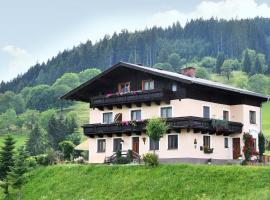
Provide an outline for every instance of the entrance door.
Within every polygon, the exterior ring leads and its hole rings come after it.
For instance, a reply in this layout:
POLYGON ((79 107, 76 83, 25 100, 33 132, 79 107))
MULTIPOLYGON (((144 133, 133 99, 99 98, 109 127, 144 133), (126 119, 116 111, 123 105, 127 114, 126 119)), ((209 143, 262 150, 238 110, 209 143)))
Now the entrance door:
POLYGON ((132 140, 132 150, 137 153, 139 154, 139 137, 133 137, 132 140))
POLYGON ((238 159, 241 153, 240 144, 240 138, 233 138, 233 159, 238 159))

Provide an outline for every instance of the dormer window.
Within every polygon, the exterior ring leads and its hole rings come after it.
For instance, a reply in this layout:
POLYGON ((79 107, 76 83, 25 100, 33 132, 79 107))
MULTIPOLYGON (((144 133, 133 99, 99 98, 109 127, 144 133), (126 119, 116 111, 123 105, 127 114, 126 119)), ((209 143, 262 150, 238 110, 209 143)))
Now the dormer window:
POLYGON ((118 86, 118 92, 121 93, 126 93, 130 92, 130 82, 123 82, 125 83, 120 83, 118 86))
POLYGON ((142 83, 142 90, 153 90, 154 88, 154 80, 143 80, 142 83))
POLYGON ((176 83, 172 83, 171 88, 172 91, 175 92, 177 91, 177 84, 176 83))

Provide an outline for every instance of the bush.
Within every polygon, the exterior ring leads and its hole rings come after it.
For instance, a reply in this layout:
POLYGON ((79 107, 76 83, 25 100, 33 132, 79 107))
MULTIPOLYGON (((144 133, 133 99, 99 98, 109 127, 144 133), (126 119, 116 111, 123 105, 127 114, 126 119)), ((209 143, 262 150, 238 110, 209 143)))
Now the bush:
POLYGON ((127 164, 131 162, 129 158, 127 157, 120 157, 116 159, 114 163, 115 164, 127 164))
POLYGON ((56 164, 63 160, 63 154, 59 151, 54 151, 53 149, 49 149, 47 152, 48 157, 48 161, 50 165, 56 164))
POLYGON ((145 164, 146 165, 151 166, 155 167, 153 166, 157 166, 159 165, 158 156, 154 154, 150 153, 148 153, 146 154, 143 155, 143 160, 145 164))
POLYGON ((83 164, 86 163, 86 162, 83 157, 80 156, 80 157, 74 159, 74 162, 79 164, 83 164))
POLYGON ((49 161, 48 156, 47 154, 41 154, 33 157, 35 158, 38 165, 48 166, 49 165, 49 161))
POLYGON ((59 143, 59 145, 62 153, 63 153, 65 161, 66 160, 70 160, 68 161, 72 160, 75 146, 71 141, 66 140, 59 143))
POLYGON ((28 168, 35 168, 37 166, 37 162, 35 158, 34 157, 30 157, 26 159, 26 164, 28 168))

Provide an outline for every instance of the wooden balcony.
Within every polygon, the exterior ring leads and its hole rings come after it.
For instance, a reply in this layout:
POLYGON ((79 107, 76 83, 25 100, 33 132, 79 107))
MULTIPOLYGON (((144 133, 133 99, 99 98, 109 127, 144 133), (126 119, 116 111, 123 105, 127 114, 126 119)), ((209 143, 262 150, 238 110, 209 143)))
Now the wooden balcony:
MULTIPOLYGON (((243 124, 241 123, 229 121, 227 122, 227 126, 218 129, 212 125, 213 120, 204 118, 188 116, 189 117, 181 117, 169 118, 165 120, 169 126, 170 131, 182 132, 180 131, 185 128, 188 132, 192 129, 196 133, 200 132, 204 134, 206 133, 220 135, 229 135, 235 133, 242 133, 242 128, 243 124)), ((145 131, 146 121, 131 121, 127 122, 116 123, 106 124, 88 124, 83 126, 84 133, 86 136, 93 137, 96 135, 101 137, 106 135, 111 137, 113 133, 117 135, 125 134, 130 135, 133 133, 138 134, 138 135, 145 131)))
POLYGON ((140 107, 142 103, 144 103, 150 106, 152 101, 153 102, 159 105, 161 101, 167 101, 167 102, 173 98, 174 94, 172 91, 168 90, 161 89, 161 90, 138 91, 128 92, 130 93, 116 94, 111 94, 100 96, 94 97, 90 99, 90 106, 93 108, 97 108, 103 111, 104 107, 109 107, 107 108, 112 109, 112 106, 118 106, 116 107, 120 108, 123 106, 131 107, 131 104, 135 104, 140 107))

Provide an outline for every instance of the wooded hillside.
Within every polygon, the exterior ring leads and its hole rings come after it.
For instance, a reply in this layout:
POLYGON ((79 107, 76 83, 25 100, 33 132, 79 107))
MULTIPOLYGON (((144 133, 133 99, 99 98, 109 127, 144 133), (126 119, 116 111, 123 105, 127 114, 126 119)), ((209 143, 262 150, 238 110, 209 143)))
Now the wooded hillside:
MULTIPOLYGON (((103 70, 116 63, 121 60, 133 63, 140 63, 150 67, 158 63, 163 63, 167 61, 170 54, 175 53, 181 57, 181 65, 196 60, 200 60, 206 56, 217 57, 218 53, 223 52, 226 58, 241 59, 243 51, 247 48, 255 50, 259 54, 264 55, 267 66, 270 60, 270 19, 262 18, 253 18, 255 19, 235 20, 230 21, 213 19, 207 20, 198 19, 189 21, 184 28, 178 23, 177 23, 165 29, 155 27, 153 28, 131 33, 125 30, 118 34, 114 34, 111 36, 106 36, 94 45, 90 40, 70 50, 65 50, 49 60, 45 63, 37 64, 29 69, 27 73, 20 75, 12 81, 6 83, 2 82, 0 86, 0 92, 11 91, 17 92, 27 86, 31 86, 43 84, 50 85, 54 83, 56 79, 60 77, 67 72, 79 72, 91 66, 99 67, 99 69, 103 70)), ((269 68, 265 72, 269 72, 269 68)))

